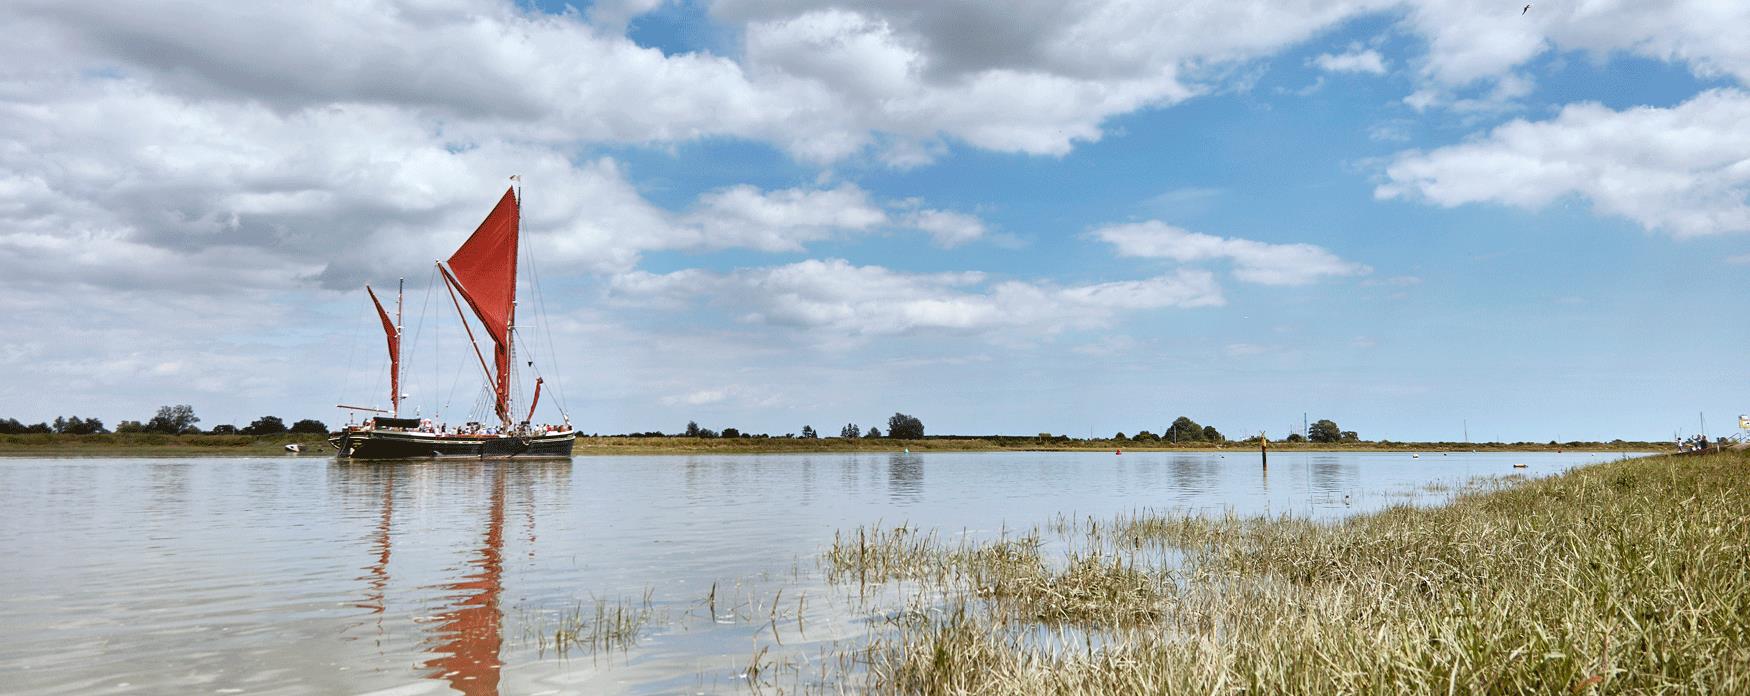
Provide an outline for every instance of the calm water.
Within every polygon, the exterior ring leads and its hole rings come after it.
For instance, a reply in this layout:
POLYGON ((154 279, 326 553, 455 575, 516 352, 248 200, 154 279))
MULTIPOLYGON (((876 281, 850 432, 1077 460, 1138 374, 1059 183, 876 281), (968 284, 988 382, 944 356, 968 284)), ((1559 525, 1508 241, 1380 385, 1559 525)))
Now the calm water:
POLYGON ((0 691, 11 693, 734 693, 747 691, 743 673, 757 649, 797 662, 865 636, 872 607, 824 580, 815 559, 837 530, 865 524, 910 525, 981 537, 1048 523, 1060 512, 1103 517, 1139 509, 1295 513, 1335 517, 1406 502, 1437 502, 1476 476, 1546 475, 1618 454, 1273 454, 1267 474, 1250 455, 1105 452, 578 458, 573 462, 349 464, 311 457, 228 459, 0 459, 0 691), (546 637, 570 615, 593 616, 597 600, 650 612, 637 642, 625 649, 557 651, 546 637))

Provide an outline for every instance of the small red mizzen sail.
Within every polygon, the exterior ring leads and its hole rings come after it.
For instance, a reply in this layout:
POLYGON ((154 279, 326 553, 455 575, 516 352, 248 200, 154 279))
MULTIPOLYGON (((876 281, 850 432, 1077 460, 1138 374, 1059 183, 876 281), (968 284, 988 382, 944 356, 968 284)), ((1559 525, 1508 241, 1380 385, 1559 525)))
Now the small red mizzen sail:
POLYGON ((392 414, 398 418, 399 387, 398 383, 399 373, 399 337, 395 324, 371 288, 367 284, 366 289, 379 315, 386 335, 389 355, 391 364, 390 371, 392 414))
POLYGON ((493 210, 470 237, 447 261, 463 297, 472 309, 495 344, 495 382, 496 410, 501 418, 507 418, 510 387, 510 328, 514 319, 519 219, 519 208, 514 189, 508 189, 493 210))
POLYGON ((541 388, 544 381, 543 378, 537 377, 535 384, 533 396, 531 401, 528 415, 523 421, 532 421, 535 410, 538 403, 541 392, 541 388))

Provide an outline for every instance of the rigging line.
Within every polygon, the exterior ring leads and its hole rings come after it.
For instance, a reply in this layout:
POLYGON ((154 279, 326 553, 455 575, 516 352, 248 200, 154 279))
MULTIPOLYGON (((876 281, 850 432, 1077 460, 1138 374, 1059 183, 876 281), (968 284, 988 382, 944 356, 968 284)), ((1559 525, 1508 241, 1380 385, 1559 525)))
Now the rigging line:
POLYGON ((453 405, 454 393, 462 378, 467 366, 465 362, 460 362, 457 366, 448 392, 442 406, 441 411, 446 412, 453 405))
POLYGON ((496 410, 496 395, 490 387, 484 386, 478 393, 470 414, 470 421, 486 424, 487 419, 486 415, 489 409, 496 410))
MULTIPOLYGON (((425 315, 432 305, 432 284, 429 279, 425 284, 425 300, 420 305, 420 324, 413 325, 413 341, 409 341, 416 349, 420 343, 420 338, 425 330, 425 315)), ((432 276, 437 276, 437 268, 432 268, 432 276)), ((411 362, 411 360, 401 360, 401 362, 411 362)))
MULTIPOLYGON (((534 360, 527 360, 527 366, 533 373, 536 377, 537 381, 544 380, 544 376, 534 360)), ((512 340, 524 346, 526 351, 528 348, 527 341, 522 339, 520 330, 513 329, 512 334, 512 340)), ((528 350, 530 355, 534 354, 532 350, 528 350)), ((532 409, 529 416, 532 420, 532 409)))
POLYGON ((353 329, 350 335, 346 364, 340 395, 336 398, 336 403, 345 403, 346 394, 350 388, 350 381, 356 365, 355 361, 360 331, 365 319, 369 318, 364 304, 360 303, 358 311, 359 315, 352 324, 353 329))
POLYGON ((490 384, 494 382, 490 369, 488 369, 477 340, 473 334, 471 327, 468 323, 465 314, 461 308, 452 281, 446 271, 444 277, 446 285, 461 322, 466 331, 480 364, 486 381, 490 384))
MULTIPOLYGON (((442 383, 441 376, 441 359, 442 353, 440 340, 443 330, 441 310, 434 314, 433 353, 434 377, 432 393, 434 412, 434 417, 441 416, 443 408, 447 406, 447 402, 441 405, 437 400, 437 395, 442 383)), ((437 271, 435 263, 432 272, 434 278, 432 282, 436 282, 435 278, 437 271)))
MULTIPOLYGON (((374 385, 380 382, 385 385, 390 384, 389 376, 392 370, 392 365, 385 363, 377 373, 377 379, 372 381, 374 385)), ((373 390, 380 394, 382 390, 373 390)), ((377 402, 373 402, 373 406, 377 405, 377 402)))
MULTIPOLYGON (((416 352, 419 339, 423 331, 423 326, 431 301, 431 294, 432 286, 435 280, 436 271, 435 266, 432 272, 432 278, 428 280, 428 285, 426 294, 420 310, 420 315, 412 341, 410 345, 414 346, 416 352)), ((412 370, 404 370, 404 373, 411 374, 412 370)), ((438 386, 434 384, 432 386, 435 390, 438 386)), ((405 363, 410 361, 404 360, 405 363)))
MULTIPOLYGON (((540 323, 549 345, 549 356, 555 367, 556 373, 562 373, 552 335, 549 316, 546 310, 538 272, 535 261, 536 256, 530 248, 525 255, 528 261, 532 288, 536 302, 536 308, 540 323)), ((555 395, 555 401, 562 414, 569 418, 569 412, 563 389, 559 382, 563 380, 556 380, 551 389, 555 395)), ((528 243, 525 237, 524 242, 528 243)))
MULTIPOLYGON (((544 374, 537 364, 531 364, 531 368, 539 381, 544 381, 544 374)), ((569 419, 569 414, 563 403, 555 403, 555 407, 560 411, 562 416, 569 419)), ((517 339, 527 346, 527 341, 522 339, 520 330, 514 334, 517 339)))

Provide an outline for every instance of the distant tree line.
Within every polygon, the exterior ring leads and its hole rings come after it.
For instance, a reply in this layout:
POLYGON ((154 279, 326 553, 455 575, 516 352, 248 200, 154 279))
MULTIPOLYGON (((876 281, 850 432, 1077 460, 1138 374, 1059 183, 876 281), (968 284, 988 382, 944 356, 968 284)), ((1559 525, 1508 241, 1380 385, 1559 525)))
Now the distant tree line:
MULTIPOLYGON (((925 435, 925 427, 920 418, 897 412, 888 419, 886 435, 879 426, 872 425, 866 430, 854 423, 848 423, 840 429, 839 437, 846 439, 894 438, 903 439, 922 439, 925 435)), ((626 437, 685 437, 711 439, 716 438, 769 438, 773 437, 811 439, 818 439, 822 437, 812 425, 803 425, 799 433, 787 433, 781 436, 745 432, 733 427, 725 427, 720 431, 699 425, 698 421, 689 421, 681 432, 671 435, 658 431, 627 433, 626 437)))
POLYGON ((57 417, 53 423, 43 422, 28 425, 12 418, 0 418, 0 434, 48 434, 52 433, 80 435, 91 434, 101 434, 109 432, 101 420, 94 418, 83 419, 75 415, 65 417, 57 417))
POLYGON ((1224 443, 1228 439, 1212 426, 1204 426, 1185 416, 1179 416, 1167 427, 1161 435, 1157 435, 1147 430, 1143 430, 1127 438, 1123 432, 1117 433, 1113 439, 1119 441, 1147 442, 1194 443, 1224 443))
MULTIPOLYGON (((201 421, 189 404, 161 406, 152 417, 144 421, 128 420, 119 421, 115 429, 115 433, 198 434, 204 432, 196 425, 201 421)), ((24 424, 12 418, 0 419, 0 434, 50 433, 76 435, 106 434, 111 431, 98 418, 81 418, 77 416, 56 417, 53 423, 24 424)), ((235 435, 320 434, 326 434, 330 431, 323 422, 313 419, 299 420, 288 427, 281 418, 274 416, 263 416, 242 429, 229 424, 216 425, 205 434, 235 435)))

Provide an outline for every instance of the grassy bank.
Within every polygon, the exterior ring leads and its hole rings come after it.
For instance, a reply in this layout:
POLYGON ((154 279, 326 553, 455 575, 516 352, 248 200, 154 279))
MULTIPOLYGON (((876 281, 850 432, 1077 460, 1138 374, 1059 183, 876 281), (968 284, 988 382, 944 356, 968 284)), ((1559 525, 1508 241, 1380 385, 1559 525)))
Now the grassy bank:
POLYGON ((177 435, 128 433, 88 435, 37 434, 0 435, 0 456, 176 456, 199 455, 253 456, 284 454, 284 445, 296 443, 304 445, 307 453, 331 453, 324 435, 287 435, 267 436, 227 435, 177 435))
POLYGON ((1467 492, 1436 508, 1400 507, 1334 524, 1291 518, 1250 519, 1139 515, 1112 520, 1067 520, 1048 531, 1063 536, 1062 552, 1043 556, 1037 533, 983 544, 945 543, 917 530, 858 529, 842 535, 821 561, 836 577, 863 584, 903 580, 918 588, 911 610, 895 616, 859 660, 874 692, 931 694, 1246 693, 1750 693, 1750 455, 1732 453, 1699 457, 1658 457, 1596 465, 1551 478, 1467 492))

